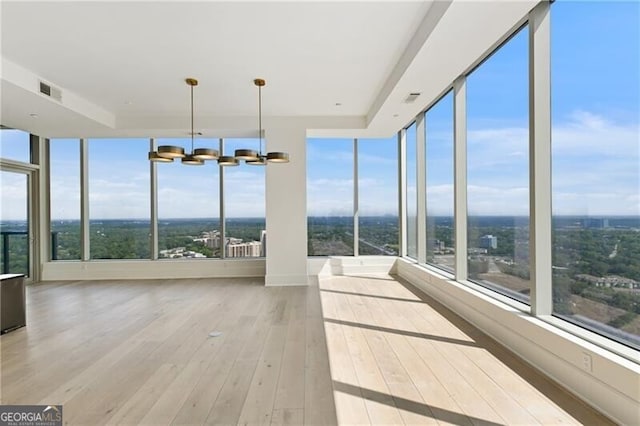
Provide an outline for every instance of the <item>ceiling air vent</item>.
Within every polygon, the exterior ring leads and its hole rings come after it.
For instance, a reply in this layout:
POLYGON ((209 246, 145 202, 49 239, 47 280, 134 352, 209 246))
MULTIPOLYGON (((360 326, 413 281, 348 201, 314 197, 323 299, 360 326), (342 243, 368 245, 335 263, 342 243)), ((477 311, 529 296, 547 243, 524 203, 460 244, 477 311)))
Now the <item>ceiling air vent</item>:
POLYGON ((419 97, 421 93, 419 92, 412 92, 405 98, 404 103, 413 103, 419 97))
POLYGON ((40 81, 39 84, 39 92, 58 101, 62 100, 61 90, 48 84, 44 82, 40 81))

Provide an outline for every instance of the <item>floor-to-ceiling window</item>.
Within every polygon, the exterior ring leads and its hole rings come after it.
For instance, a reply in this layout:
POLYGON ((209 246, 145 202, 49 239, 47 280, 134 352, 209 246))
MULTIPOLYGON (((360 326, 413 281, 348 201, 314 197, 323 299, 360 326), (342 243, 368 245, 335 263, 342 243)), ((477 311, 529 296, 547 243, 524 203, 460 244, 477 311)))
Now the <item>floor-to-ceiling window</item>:
POLYGON ((353 169, 354 159, 352 139, 309 139, 307 145, 307 181, 308 255, 313 256, 336 255, 354 255, 353 238, 353 169))
POLYGON ((418 229, 417 225, 418 221, 417 180, 417 126, 415 122, 405 130, 406 148, 406 157, 405 161, 406 169, 406 232, 407 256, 417 259, 418 255, 418 229))
POLYGON ((398 175, 397 171, 398 153, 398 146, 397 135, 392 137, 384 139, 359 139, 357 143, 358 207, 359 255, 398 255, 399 232, 398 227, 398 175))
MULTIPOLYGON (((243 162, 238 166, 224 167, 224 197, 226 244, 226 257, 234 258, 243 257, 260 257, 265 255, 266 246, 265 205, 265 171, 267 166, 250 165, 243 162)), ((253 149, 258 151, 260 147, 258 139, 225 139, 223 143, 225 155, 234 155, 236 149, 253 149)))
POLYGON ((50 139, 49 144, 49 169, 50 189, 49 193, 50 211, 51 245, 51 260, 81 260, 82 249, 81 240, 81 184, 80 139, 50 139))
POLYGON ((426 169, 426 262, 451 272, 455 270, 454 261, 455 250, 454 245, 454 152, 453 148, 454 140, 454 124, 453 93, 449 92, 428 110, 425 115, 426 169))
MULTIPOLYGON (((160 259, 187 259, 219 257, 224 240, 220 233, 219 206, 219 165, 214 161, 208 161, 203 165, 184 165, 179 158, 172 163, 157 163, 158 236, 158 251, 160 259)), ((191 140, 156 139, 156 145, 174 145, 190 147, 191 140)), ((198 147, 219 149, 219 139, 200 139, 196 141, 198 147)))
POLYGON ((88 154, 90 241, 90 259, 148 259, 150 255, 150 214, 149 163, 146 157, 149 147, 149 139, 89 139, 88 144, 88 154))
POLYGON ((640 347, 640 50, 640 7, 637 2, 578 2, 558 1, 552 5, 551 71, 552 83, 553 311, 556 315, 636 347, 640 347))
POLYGON ((467 130, 468 266, 469 279, 522 301, 528 301, 531 285, 529 278, 529 106, 528 27, 524 27, 489 57, 467 77, 467 130))

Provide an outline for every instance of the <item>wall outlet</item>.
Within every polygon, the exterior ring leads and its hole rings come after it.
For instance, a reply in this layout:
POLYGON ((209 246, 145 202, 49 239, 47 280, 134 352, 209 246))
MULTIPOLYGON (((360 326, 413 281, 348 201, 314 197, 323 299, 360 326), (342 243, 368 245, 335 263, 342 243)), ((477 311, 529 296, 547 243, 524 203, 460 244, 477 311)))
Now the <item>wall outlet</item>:
POLYGON ((590 373, 592 372, 592 358, 590 354, 586 353, 582 353, 582 369, 590 373))

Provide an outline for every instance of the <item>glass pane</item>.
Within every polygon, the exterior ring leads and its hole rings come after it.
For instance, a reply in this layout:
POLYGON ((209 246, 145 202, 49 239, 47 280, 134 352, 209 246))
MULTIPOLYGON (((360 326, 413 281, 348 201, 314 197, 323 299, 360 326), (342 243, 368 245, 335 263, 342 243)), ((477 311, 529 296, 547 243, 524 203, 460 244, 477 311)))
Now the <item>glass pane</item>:
POLYGON ((308 255, 313 256, 342 255, 354 255, 353 241, 353 139, 308 139, 307 150, 308 255))
POLYGON ((80 143, 78 139, 52 139, 49 144, 50 162, 50 201, 51 233, 51 260, 81 260, 81 207, 80 200, 81 196, 80 179, 80 143))
POLYGON ((28 178, 25 174, 0 171, 0 192, 1 196, 0 211, 0 263, 2 267, 2 273, 16 273, 29 275, 29 252, 28 229, 28 178))
MULTIPOLYGON (((232 258, 239 257, 264 257, 266 246, 265 197, 265 173, 266 167, 278 167, 277 163, 266 166, 251 166, 241 162, 240 166, 225 167, 224 176, 225 193, 226 257, 232 258)), ((260 150, 259 141, 256 137, 255 139, 224 139, 224 153, 233 156, 236 149, 247 149, 260 150)))
POLYGON ((93 139, 88 141, 89 201, 90 231, 90 258, 95 259, 150 259, 150 175, 148 159, 149 139, 93 139))
POLYGON ((426 223, 427 242, 426 243, 427 263, 451 272, 455 270, 454 231, 454 147, 453 93, 450 92, 427 111, 425 118, 426 122, 425 130, 426 150, 426 210, 427 214, 426 223))
POLYGON ((469 279, 508 296, 528 303, 531 284, 529 278, 529 240, 528 105, 529 98, 528 81, 528 27, 520 31, 467 78, 468 207, 468 263, 469 279))
POLYGON ((24 131, 15 129, 0 129, 0 158, 8 159, 21 162, 30 163, 30 134, 24 131))
POLYGON ((553 314, 639 349, 640 347, 640 138, 640 4, 636 2, 613 2, 555 2, 552 7, 552 192, 553 218, 553 314), (584 31, 597 26, 598 31, 584 31))
POLYGON ((416 125, 414 122, 406 131, 406 177, 407 197, 406 201, 407 211, 407 255, 412 258, 417 259, 417 232, 417 217, 418 213, 417 204, 417 138, 416 125))
POLYGON ((397 136, 385 139, 364 139, 358 140, 358 159, 359 255, 398 255, 399 232, 398 223, 398 149, 397 136))
MULTIPOLYGON (((216 161, 207 161, 201 166, 183 165, 178 159, 171 163, 157 163, 158 197, 158 220, 159 258, 184 259, 220 257, 221 248, 219 217, 219 167, 216 161)), ((184 139, 156 139, 156 145, 176 145, 190 148, 191 141, 184 139)), ((197 139, 196 147, 219 149, 219 139, 197 139)))

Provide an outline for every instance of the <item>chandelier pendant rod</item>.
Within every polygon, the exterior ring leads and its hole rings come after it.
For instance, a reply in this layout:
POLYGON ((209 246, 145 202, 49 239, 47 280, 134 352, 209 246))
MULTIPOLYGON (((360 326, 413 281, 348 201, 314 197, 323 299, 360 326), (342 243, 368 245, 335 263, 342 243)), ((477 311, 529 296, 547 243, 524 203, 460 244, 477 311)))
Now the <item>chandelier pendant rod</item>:
POLYGON ((191 154, 195 153, 194 152, 194 104, 193 85, 190 85, 191 101, 191 154))
POLYGON ((260 157, 262 157, 263 153, 263 148, 262 129, 262 111, 261 104, 262 106, 261 97, 261 93, 262 85, 258 85, 259 91, 259 132, 260 152, 260 157))

